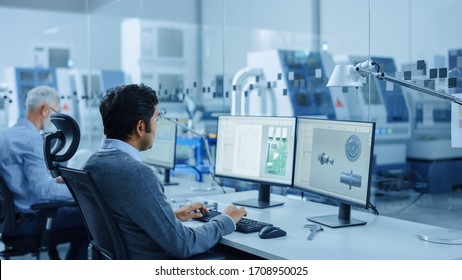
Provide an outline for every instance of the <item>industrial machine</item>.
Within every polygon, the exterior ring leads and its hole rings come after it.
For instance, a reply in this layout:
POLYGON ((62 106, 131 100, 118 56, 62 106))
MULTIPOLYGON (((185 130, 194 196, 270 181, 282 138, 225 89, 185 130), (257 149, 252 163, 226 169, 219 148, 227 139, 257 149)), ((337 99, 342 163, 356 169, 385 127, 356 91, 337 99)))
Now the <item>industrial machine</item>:
MULTIPOLYGON (((451 103, 413 90, 406 89, 407 97, 411 105, 412 127, 412 137, 408 144, 407 151, 407 159, 413 179, 425 183, 425 191, 430 193, 445 192, 462 188, 462 178, 457 174, 462 167, 462 148, 451 148, 451 103)), ((462 50, 450 50, 447 61, 445 57, 435 56, 407 65, 403 65, 403 72, 410 72, 410 79, 438 91, 450 93, 462 93, 462 77, 457 73, 462 73, 462 50), (456 79, 455 83, 448 81, 451 77, 456 79)))
POLYGON ((6 125, 0 124, 1 127, 9 127, 13 125, 19 117, 24 117, 26 113, 25 101, 27 93, 34 87, 42 85, 46 85, 57 89, 61 98, 61 112, 73 116, 80 125, 82 133, 81 147, 91 149, 99 145, 102 135, 102 126, 101 117, 99 113, 99 104, 102 92, 112 87, 125 84, 127 78, 124 72, 117 70, 85 70, 62 68, 20 68, 12 67, 5 70, 5 80, 9 86, 8 93, 2 94, 2 101, 0 101, 0 114, 7 116, 1 118, 2 122, 6 122, 6 125))
MULTIPOLYGON (((402 89, 398 86, 392 87, 385 82, 374 78, 361 89, 335 88, 327 88, 326 83, 336 64, 353 64, 365 60, 365 57, 342 56, 335 62, 329 53, 319 52, 279 50, 268 50, 249 53, 247 59, 247 67, 239 71, 234 77, 232 85, 231 106, 231 114, 240 115, 297 116, 315 116, 323 118, 342 120, 371 121, 376 122, 375 168, 379 171, 387 172, 391 171, 403 172, 407 169, 406 160, 406 146, 411 134, 411 125, 408 102, 404 97, 402 89)), ((396 73, 396 67, 392 58, 378 57, 372 57, 381 67, 382 71, 396 73)))
POLYGON ((321 116, 333 119, 345 119, 349 118, 345 98, 340 89, 331 90, 325 87, 328 75, 334 66, 331 56, 327 53, 310 52, 306 51, 272 50, 252 52, 247 55, 247 67, 239 71, 234 77, 232 84, 232 91, 231 114, 251 115, 286 116, 313 115, 321 116))
POLYGON ((55 69, 33 68, 7 68, 5 71, 5 80, 9 86, 11 91, 7 113, 8 117, 8 127, 14 125, 19 117, 24 117, 26 113, 25 101, 27 93, 33 88, 37 86, 44 85, 50 86, 56 89, 56 73, 55 69))
POLYGON ((81 146, 88 149, 94 149, 98 147, 103 134, 101 116, 99 112, 99 106, 101 97, 108 89, 125 84, 127 78, 123 71, 117 70, 84 70, 74 69, 68 71, 69 88, 69 92, 75 108, 74 116, 81 128, 82 133, 81 142, 81 146))

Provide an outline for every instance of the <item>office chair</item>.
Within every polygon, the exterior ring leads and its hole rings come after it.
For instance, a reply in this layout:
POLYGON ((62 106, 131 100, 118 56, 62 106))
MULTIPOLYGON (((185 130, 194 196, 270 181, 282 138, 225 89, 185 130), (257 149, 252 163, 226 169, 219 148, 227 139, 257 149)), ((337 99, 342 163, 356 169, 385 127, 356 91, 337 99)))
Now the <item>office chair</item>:
MULTIPOLYGON (((65 182, 79 207, 84 218, 90 242, 88 252, 88 259, 102 259, 106 260, 123 259, 129 259, 125 241, 118 225, 113 218, 112 212, 107 206, 102 198, 90 173, 80 170, 61 166, 57 163, 67 161, 75 154, 80 138, 80 131, 77 122, 69 116, 64 114, 55 114, 50 117, 52 122, 58 130, 45 136, 44 145, 44 150, 46 165, 53 177, 61 176, 65 182)), ((217 260, 226 258, 221 253, 212 251, 192 256, 190 259, 200 259, 217 260)))
POLYGON ((45 136, 44 145, 44 152, 46 164, 53 177, 61 176, 65 182, 79 207, 84 218, 90 242, 88 249, 88 259, 104 259, 108 260, 117 259, 128 259, 128 252, 122 235, 119 227, 114 220, 111 211, 106 205, 99 193, 92 177, 89 173, 81 170, 60 166, 60 162, 68 161, 76 152, 80 139, 80 131, 77 123, 70 116, 63 114, 54 114, 51 118, 51 120, 58 130, 45 136))
POLYGON ((0 226, 1 240, 5 246, 5 250, 0 252, 0 256, 5 259, 30 254, 37 259, 40 259, 40 252, 46 250, 50 259, 61 259, 56 248, 57 244, 67 243, 84 234, 81 230, 65 230, 52 232, 51 228, 53 221, 53 215, 59 207, 66 206, 76 206, 75 202, 65 201, 60 201, 35 204, 31 206, 32 209, 38 211, 37 215, 44 221, 42 223, 43 227, 41 233, 36 235, 20 236, 10 235, 14 232, 16 224, 20 218, 15 209, 13 197, 5 181, 0 176, 0 226))

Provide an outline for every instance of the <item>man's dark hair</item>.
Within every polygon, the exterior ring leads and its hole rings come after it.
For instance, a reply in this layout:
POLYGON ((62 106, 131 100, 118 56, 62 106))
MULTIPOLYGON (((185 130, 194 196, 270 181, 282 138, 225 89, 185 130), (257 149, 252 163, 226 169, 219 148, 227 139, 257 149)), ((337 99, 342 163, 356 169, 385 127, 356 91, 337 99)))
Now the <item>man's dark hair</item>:
POLYGON ((142 84, 130 84, 109 89, 106 94, 102 99, 99 109, 103 120, 104 132, 107 138, 118 139, 123 141, 128 139, 128 137, 132 132, 135 127, 137 122, 142 119, 146 126, 146 132, 151 132, 150 120, 154 114, 155 107, 158 103, 158 99, 155 91, 151 88, 142 84))

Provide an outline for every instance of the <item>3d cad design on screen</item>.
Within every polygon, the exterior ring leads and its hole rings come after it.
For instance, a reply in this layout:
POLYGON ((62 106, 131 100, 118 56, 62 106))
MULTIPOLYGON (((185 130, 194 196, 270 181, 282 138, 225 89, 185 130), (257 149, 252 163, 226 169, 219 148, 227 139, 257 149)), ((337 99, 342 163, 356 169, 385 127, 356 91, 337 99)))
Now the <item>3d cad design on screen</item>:
POLYGON ((356 135, 351 135, 348 139, 345 145, 345 152, 348 160, 352 162, 355 162, 360 157, 361 153, 361 142, 358 136, 356 135))
POLYGON ((321 165, 328 164, 333 165, 334 163, 334 159, 330 157, 325 153, 324 152, 318 155, 318 159, 321 165))
POLYGON ((341 172, 340 175, 340 182, 344 184, 348 185, 350 190, 352 186, 360 188, 362 184, 361 185, 362 176, 355 174, 353 174, 353 170, 349 171, 351 172, 341 172))

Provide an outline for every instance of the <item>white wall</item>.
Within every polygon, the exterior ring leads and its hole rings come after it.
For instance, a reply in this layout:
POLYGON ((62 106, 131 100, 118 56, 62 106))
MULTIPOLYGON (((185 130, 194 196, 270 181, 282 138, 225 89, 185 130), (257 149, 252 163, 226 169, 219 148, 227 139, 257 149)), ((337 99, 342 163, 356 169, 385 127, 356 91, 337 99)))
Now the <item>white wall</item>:
POLYGON ((272 1, 264 0, 225 0, 221 1, 211 0, 203 0, 202 12, 203 16, 203 74, 205 78, 221 73, 225 74, 225 84, 229 85, 229 81, 238 70, 246 66, 247 52, 274 48, 305 49, 311 45, 312 36, 309 31, 311 31, 311 1, 301 0, 272 1))
POLYGON ((89 51, 86 51, 88 58, 88 66, 95 69, 112 69, 121 70, 121 31, 120 27, 122 20, 122 18, 112 16, 98 15, 93 14, 90 16, 86 16, 89 20, 90 23, 89 34, 90 41, 89 46, 89 51))
POLYGON ((85 15, 74 13, 51 12, 8 8, 0 8, 0 38, 2 38, 0 45, 0 80, 2 80, 3 73, 5 68, 14 66, 27 67, 34 67, 34 61, 33 48, 34 44, 42 44, 46 46, 69 46, 71 49, 71 55, 76 64, 75 67, 86 67, 86 45, 87 41, 85 15), (49 31, 56 30, 56 33, 46 34, 47 29, 49 31))
MULTIPOLYGON (((200 0, 149 1, 132 0, 124 0, 101 6, 89 15, 75 13, 55 12, 0 7, 0 35, 2 39, 0 46, 0 81, 5 67, 14 66, 33 67, 33 46, 37 43, 48 45, 69 46, 76 68, 120 69, 120 23, 123 18, 141 16, 146 19, 181 22, 191 24, 199 24, 198 7, 200 0), (45 31, 54 28, 58 28, 54 34, 46 34, 45 31)), ((230 76, 246 65, 246 54, 250 51, 274 48, 309 49, 313 38, 311 18, 311 0, 202 0, 202 11, 203 32, 202 71, 206 80, 223 71, 230 76), (225 56, 223 60, 223 47, 225 56)), ((462 9, 462 2, 457 0, 443 0, 439 1, 427 0, 390 0, 384 1, 372 0, 370 52, 374 55, 394 56, 398 65, 437 54, 447 55, 447 49, 462 48, 462 37, 458 28, 459 14, 462 9)), ((369 51, 368 18, 369 0, 321 0, 321 42, 327 42, 331 53, 336 54, 356 54, 367 55, 369 51)), ((190 49, 197 49, 196 45, 190 49)))
POLYGON ((113 0, 112 3, 105 4, 91 11, 91 15, 110 15, 116 17, 140 17, 144 19, 154 19, 162 21, 172 21, 193 24, 198 24, 198 7, 200 0, 167 0, 169 1, 161 0, 113 0))
POLYGON ((8 8, 0 8, 0 35, 3 42, 0 46, 0 81, 6 67, 35 67, 33 47, 37 45, 66 47, 71 49, 71 57, 74 63, 74 68, 120 69, 120 19, 113 17, 93 16, 77 13, 50 12, 46 11, 8 8))
MULTIPOLYGON (((104 5, 88 14, 9 8, 0 6, 0 37, 3 41, 0 45, 0 81, 4 80, 3 75, 5 67, 34 67, 34 60, 33 45, 42 44, 46 46, 62 46, 71 48, 71 55, 74 62, 74 68, 117 69, 121 68, 120 24, 124 18, 133 17, 141 17, 148 19, 196 24, 198 23, 198 0, 173 0, 169 1, 153 0, 148 1, 134 0, 126 0, 122 1, 115 1, 111 4, 104 5), (46 30, 56 29, 53 34, 45 34, 46 30)), ((193 46, 193 51, 197 52, 197 46, 193 46)), ((197 65, 198 61, 193 61, 197 65)))
MULTIPOLYGON (((370 51, 372 55, 381 55, 394 57, 398 66, 403 63, 414 62, 419 59, 425 59, 433 55, 447 55, 448 49, 462 48, 462 37, 458 28, 462 6, 462 1, 452 0, 433 1, 429 0, 410 0, 406 1, 398 0, 389 0, 385 1, 371 0, 371 26, 370 51)), ((321 4, 322 8, 322 23, 321 28, 322 40, 328 42, 330 51, 335 54, 368 54, 369 47, 368 42, 368 18, 369 0, 355 1, 323 0, 321 4)))

